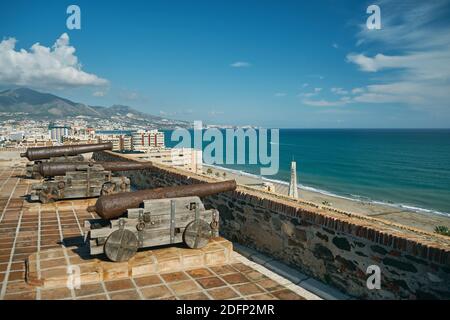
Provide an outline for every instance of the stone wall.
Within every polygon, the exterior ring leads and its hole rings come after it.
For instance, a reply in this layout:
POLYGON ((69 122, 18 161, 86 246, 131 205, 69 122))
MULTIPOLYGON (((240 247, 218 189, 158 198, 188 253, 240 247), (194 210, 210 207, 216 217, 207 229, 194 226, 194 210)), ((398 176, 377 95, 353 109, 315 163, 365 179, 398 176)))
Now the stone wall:
MULTIPOLYGON (((425 299, 429 298, 450 299, 450 238, 397 225, 378 219, 358 216, 306 203, 239 185, 237 191, 211 196, 204 199, 205 204, 220 211, 220 232, 224 237, 272 256, 355 297, 371 299, 425 299), (368 277, 367 266, 377 265, 381 270, 381 289, 367 289, 366 282, 368 277)), ((129 177, 136 188, 141 189, 172 185, 199 183, 216 180, 161 165, 155 165, 154 169, 150 170, 124 173, 129 177)), ((101 152, 93 155, 96 160, 133 160, 126 156, 109 152, 101 152)))

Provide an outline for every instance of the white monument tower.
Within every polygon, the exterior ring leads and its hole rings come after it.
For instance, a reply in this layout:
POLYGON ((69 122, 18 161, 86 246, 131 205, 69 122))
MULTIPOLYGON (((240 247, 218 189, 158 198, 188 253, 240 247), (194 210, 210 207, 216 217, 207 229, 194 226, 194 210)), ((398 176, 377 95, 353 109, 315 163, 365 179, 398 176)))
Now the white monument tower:
POLYGON ((297 162, 293 161, 291 163, 291 175, 289 187, 289 196, 294 198, 298 198, 297 178, 296 166, 296 163, 297 162))

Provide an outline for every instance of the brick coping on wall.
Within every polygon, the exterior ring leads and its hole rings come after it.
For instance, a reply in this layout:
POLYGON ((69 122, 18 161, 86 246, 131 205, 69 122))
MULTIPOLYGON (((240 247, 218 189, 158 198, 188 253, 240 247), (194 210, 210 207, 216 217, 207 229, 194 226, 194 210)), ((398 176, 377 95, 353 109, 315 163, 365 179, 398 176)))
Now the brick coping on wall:
MULTIPOLYGON (((381 219, 335 209, 296 199, 292 199, 286 196, 238 184, 237 190, 233 192, 233 197, 254 204, 263 206, 286 215, 299 218, 305 222, 322 226, 326 228, 365 239, 403 251, 407 251, 414 255, 434 262, 450 265, 450 239, 445 236, 391 222, 381 219)), ((212 177, 208 177, 185 170, 164 165, 160 163, 154 163, 154 170, 163 171, 179 177, 181 181, 189 179, 194 183, 213 182, 220 180, 212 177)), ((98 153, 106 153, 113 157, 121 158, 130 161, 144 161, 130 156, 109 151, 102 151, 98 153)))

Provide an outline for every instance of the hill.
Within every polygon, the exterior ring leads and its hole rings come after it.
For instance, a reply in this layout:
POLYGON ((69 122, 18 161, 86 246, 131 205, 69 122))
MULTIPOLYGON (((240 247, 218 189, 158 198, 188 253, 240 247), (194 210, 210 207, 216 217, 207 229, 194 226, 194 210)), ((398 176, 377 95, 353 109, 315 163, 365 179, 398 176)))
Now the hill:
POLYGON ((44 93, 27 88, 19 88, 17 89, 11 89, 0 92, 0 120, 4 121, 9 119, 22 120, 62 120, 75 117, 85 117, 91 119, 103 119, 120 121, 123 126, 129 124, 147 126, 158 126, 162 128, 179 127, 190 127, 189 123, 185 121, 167 119, 138 111, 129 106, 119 105, 114 105, 109 107, 95 106, 91 106, 81 103, 71 101, 48 93, 44 93))

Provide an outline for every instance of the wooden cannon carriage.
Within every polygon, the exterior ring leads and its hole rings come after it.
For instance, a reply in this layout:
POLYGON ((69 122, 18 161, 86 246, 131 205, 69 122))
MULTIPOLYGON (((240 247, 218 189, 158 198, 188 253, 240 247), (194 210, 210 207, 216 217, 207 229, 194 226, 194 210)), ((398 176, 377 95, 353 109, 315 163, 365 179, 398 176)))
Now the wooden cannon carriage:
POLYGON ((121 176, 113 176, 112 172, 121 171, 140 170, 152 167, 152 163, 124 162, 108 162, 70 163, 61 162, 55 163, 50 163, 46 162, 39 165, 39 173, 44 177, 49 178, 42 182, 33 185, 30 200, 46 203, 57 200, 67 199, 97 197, 101 195, 104 195, 130 191, 130 181, 127 177, 121 176))
POLYGON ((187 185, 136 191, 126 194, 118 194, 102 196, 98 199, 96 205, 88 208, 88 211, 95 212, 103 219, 93 219, 86 221, 85 226, 88 230, 88 243, 90 247, 90 253, 94 255, 103 253, 112 261, 127 261, 136 253, 138 249, 170 244, 183 243, 190 248, 203 248, 208 242, 211 237, 218 236, 219 222, 219 212, 215 209, 206 210, 200 197, 207 196, 223 192, 235 190, 237 183, 233 180, 221 182, 187 185))
POLYGON ((113 220, 94 219, 86 221, 85 225, 89 230, 89 239, 90 253, 94 255, 104 253, 111 261, 126 261, 134 255, 139 248, 150 247, 169 244, 184 243, 191 248, 202 248, 207 244, 210 238, 218 235, 219 212, 214 209, 206 210, 199 197, 188 197, 147 200, 143 202, 143 208, 135 208, 127 210, 126 216, 113 220))
POLYGON ((66 163, 71 162, 82 163, 87 161, 82 154, 92 152, 106 150, 112 150, 113 146, 112 142, 108 142, 104 143, 71 145, 59 146, 52 146, 42 147, 28 148, 25 153, 21 153, 20 157, 24 157, 31 161, 26 166, 26 178, 40 179, 42 176, 39 171, 39 167, 41 163, 66 162, 66 163))
POLYGON ((48 163, 57 162, 66 162, 77 163, 81 164, 84 162, 89 162, 81 154, 80 155, 72 156, 52 157, 46 160, 39 160, 27 163, 26 166, 26 172, 25 176, 28 178, 33 179, 39 179, 43 178, 39 171, 40 165, 43 162, 50 162, 48 163))

